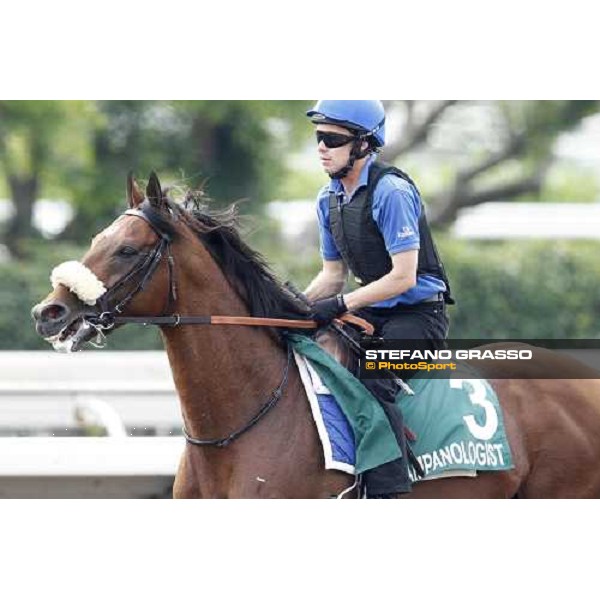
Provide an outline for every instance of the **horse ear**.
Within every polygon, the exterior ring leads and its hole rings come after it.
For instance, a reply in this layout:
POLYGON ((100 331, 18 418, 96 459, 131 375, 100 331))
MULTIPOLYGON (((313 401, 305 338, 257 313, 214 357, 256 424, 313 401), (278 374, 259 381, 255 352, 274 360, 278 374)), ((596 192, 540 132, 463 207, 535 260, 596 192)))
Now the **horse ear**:
POLYGON ((152 205, 156 208, 160 208, 163 201, 163 194, 161 188, 160 182, 155 172, 154 171, 150 173, 149 179, 146 190, 146 196, 152 205))
POLYGON ((136 208, 144 200, 144 196, 137 183, 133 175, 133 171, 129 171, 127 178, 127 200, 129 208, 136 208))

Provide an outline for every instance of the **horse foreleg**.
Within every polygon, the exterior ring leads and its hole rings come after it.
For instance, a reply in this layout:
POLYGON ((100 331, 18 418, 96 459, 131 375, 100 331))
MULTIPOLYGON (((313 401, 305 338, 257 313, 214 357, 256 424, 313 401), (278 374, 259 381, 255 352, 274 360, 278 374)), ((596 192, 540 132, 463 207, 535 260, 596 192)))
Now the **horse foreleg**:
POLYGON ((180 459, 173 487, 173 499, 187 499, 200 498, 198 485, 197 486, 193 477, 193 470, 190 465, 187 451, 184 451, 180 459))

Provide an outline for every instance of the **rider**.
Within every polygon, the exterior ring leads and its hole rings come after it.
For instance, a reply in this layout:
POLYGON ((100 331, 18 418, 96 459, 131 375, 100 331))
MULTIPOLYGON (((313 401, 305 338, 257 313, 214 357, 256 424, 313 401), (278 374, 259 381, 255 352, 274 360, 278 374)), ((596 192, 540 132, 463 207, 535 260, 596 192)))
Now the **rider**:
MULTIPOLYGON (((318 194, 317 203, 322 269, 304 292, 313 303, 313 318, 323 326, 344 312, 352 311, 375 325, 375 334, 385 339, 424 340, 424 348, 441 349, 449 331, 445 303, 453 303, 447 278, 433 242, 418 189, 410 177, 398 169, 377 161, 377 154, 385 143, 385 112, 381 101, 321 100, 306 114, 316 126, 318 153, 323 168, 331 180, 318 194), (361 287, 342 295, 349 269, 361 287)), ((406 447, 401 414, 390 406, 398 390, 393 379, 363 379, 364 383, 377 398, 391 421, 404 457, 365 474, 363 482, 369 497, 386 497, 410 491, 406 447)))

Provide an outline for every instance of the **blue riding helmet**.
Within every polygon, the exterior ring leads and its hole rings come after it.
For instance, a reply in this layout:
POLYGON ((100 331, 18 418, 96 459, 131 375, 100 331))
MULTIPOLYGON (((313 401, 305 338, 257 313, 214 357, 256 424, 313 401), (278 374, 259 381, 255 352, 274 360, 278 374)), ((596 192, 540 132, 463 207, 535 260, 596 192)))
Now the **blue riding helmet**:
POLYGON ((333 124, 356 130, 363 134, 368 134, 373 136, 377 146, 385 146, 385 111, 381 101, 375 100, 319 100, 313 108, 306 113, 314 124, 324 123, 333 124))

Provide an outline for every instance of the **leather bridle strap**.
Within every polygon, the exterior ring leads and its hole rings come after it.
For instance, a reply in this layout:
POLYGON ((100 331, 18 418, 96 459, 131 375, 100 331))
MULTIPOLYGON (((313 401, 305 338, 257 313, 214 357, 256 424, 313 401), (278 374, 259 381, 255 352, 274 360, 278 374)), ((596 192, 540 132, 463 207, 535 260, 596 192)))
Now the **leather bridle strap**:
MULTIPOLYGON (((111 329, 115 326, 130 323, 159 325, 175 327, 181 325, 234 325, 287 328, 292 329, 316 329, 320 325, 313 320, 287 319, 237 316, 182 316, 178 314, 155 316, 123 316, 119 314, 138 292, 142 291, 155 272, 166 252, 169 284, 166 312, 177 299, 174 262, 170 246, 172 237, 160 227, 160 223, 152 213, 137 209, 129 209, 124 214, 143 219, 158 235, 158 240, 152 251, 137 265, 100 298, 98 302, 101 312, 97 317, 86 318, 98 331, 111 329), (111 311, 108 300, 113 298, 116 290, 130 283, 137 275, 142 275, 135 286, 111 311)), ((292 354, 291 346, 287 344, 287 362, 281 382, 271 394, 268 400, 246 425, 223 438, 206 440, 192 438, 183 426, 183 434, 188 443, 199 446, 225 447, 251 428, 276 405, 282 396, 288 379, 292 354)), ((373 334, 373 326, 368 322, 353 315, 345 314, 334 321, 353 323, 369 334, 373 334)))
MULTIPOLYGON (((177 314, 156 316, 123 316, 119 314, 138 292, 143 290, 156 271, 165 253, 167 257, 167 268, 169 283, 166 312, 177 299, 174 262, 170 246, 172 240, 170 234, 162 229, 160 223, 151 211, 145 211, 139 208, 126 210, 124 214, 140 218, 146 222, 158 236, 158 240, 152 251, 126 275, 109 289, 98 301, 101 314, 96 317, 88 317, 88 321, 105 330, 111 329, 115 326, 130 323, 149 325, 161 325, 175 327, 181 325, 235 325, 269 327, 296 329, 316 329, 320 326, 316 321, 312 320, 235 316, 182 316, 177 314), (108 306, 116 291, 130 282, 141 273, 141 277, 136 286, 111 310, 108 306)), ((354 324, 369 335, 373 335, 374 327, 362 318, 346 313, 334 321, 354 324)))
POLYGON ((165 240, 160 240, 150 253, 143 258, 134 268, 108 290, 98 301, 99 306, 104 314, 109 311, 109 302, 116 295, 117 291, 133 281, 136 286, 120 300, 110 312, 120 313, 136 294, 144 289, 146 285, 151 278, 161 262, 164 251, 168 244, 165 240), (135 276, 141 275, 140 280, 135 284, 135 276))
MULTIPOLYGON (((315 329, 320 326, 314 320, 301 320, 235 316, 182 316, 175 314, 166 316, 140 316, 136 317, 130 316, 115 316, 109 321, 113 325, 120 325, 130 323, 148 325, 163 325, 168 326, 191 325, 236 325, 300 329, 315 329)), ((362 329, 365 333, 372 335, 374 331, 373 326, 365 320, 350 314, 346 314, 334 320, 355 325, 362 329)))
POLYGON ((121 313, 137 293, 143 290, 156 271, 166 250, 169 281, 169 289, 166 307, 167 311, 176 297, 176 290, 173 271, 173 260, 170 249, 171 238, 169 234, 161 230, 158 224, 154 222, 151 216, 138 209, 128 209, 124 214, 141 218, 153 229, 158 236, 158 240, 151 252, 144 256, 142 260, 135 265, 133 269, 113 285, 98 301, 101 312, 101 317, 98 321, 108 323, 110 318, 110 327, 114 325, 114 313, 121 313), (113 309, 109 309, 109 303, 119 290, 134 280, 139 274, 141 277, 136 286, 119 301, 113 309))

